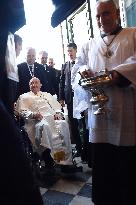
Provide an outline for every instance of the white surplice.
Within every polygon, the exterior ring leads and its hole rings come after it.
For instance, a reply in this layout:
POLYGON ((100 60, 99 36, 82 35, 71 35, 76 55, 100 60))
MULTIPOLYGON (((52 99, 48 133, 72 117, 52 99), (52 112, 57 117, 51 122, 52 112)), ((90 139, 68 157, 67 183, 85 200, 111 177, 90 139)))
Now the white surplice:
POLYGON ((60 161, 61 164, 72 164, 72 154, 69 129, 67 122, 64 120, 54 120, 54 116, 57 112, 61 112, 61 106, 59 102, 50 94, 45 92, 39 92, 35 95, 34 93, 30 91, 30 92, 22 94, 19 98, 17 102, 16 110, 24 117, 25 121, 25 128, 31 141, 34 146, 37 146, 37 141, 43 147, 50 148, 53 156, 56 152, 60 150, 65 152, 65 160, 60 161), (36 120, 32 118, 32 115, 37 112, 41 113, 43 117, 44 118, 40 121, 36 120))
POLYGON ((110 71, 115 70, 128 79, 131 83, 131 85, 127 87, 123 87, 115 86, 105 88, 105 93, 109 96, 109 100, 107 106, 110 110, 109 114, 103 115, 94 115, 95 106, 90 106, 88 103, 88 107, 91 107, 88 111, 88 124, 90 131, 90 142, 97 143, 109 143, 115 145, 121 145, 125 146, 132 145, 136 145, 136 89, 135 91, 136 83, 136 28, 125 28, 114 38, 115 35, 111 35, 104 37, 104 41, 101 37, 92 39, 86 44, 82 47, 81 52, 74 67, 73 67, 71 79, 72 80, 73 88, 76 92, 77 76, 79 75, 78 72, 87 69, 91 69, 94 73, 101 70, 106 69, 110 71), (108 59, 105 55, 107 48, 106 43, 110 45, 109 48, 113 55, 108 59), (114 39, 112 43, 110 42, 114 39))

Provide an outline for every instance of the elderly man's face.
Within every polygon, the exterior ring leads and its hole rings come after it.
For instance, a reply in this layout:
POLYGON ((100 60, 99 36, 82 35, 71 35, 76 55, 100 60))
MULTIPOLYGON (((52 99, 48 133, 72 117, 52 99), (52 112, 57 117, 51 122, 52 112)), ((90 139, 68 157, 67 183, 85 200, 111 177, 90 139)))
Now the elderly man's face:
POLYGON ((96 7, 96 18, 98 26, 100 30, 105 32, 106 33, 110 33, 116 29, 119 19, 119 10, 115 8, 115 6, 110 2, 105 2, 107 3, 102 2, 100 3, 98 3, 96 7))
POLYGON ((54 63, 52 59, 49 59, 48 64, 51 68, 52 67, 54 66, 54 63))
POLYGON ((30 89, 34 94, 38 94, 36 93, 39 92, 41 88, 42 85, 41 84, 39 79, 37 78, 32 78, 29 83, 30 89))
POLYGON ((44 65, 47 64, 47 60, 48 58, 47 54, 43 53, 44 54, 41 54, 39 58, 40 58, 41 65, 42 64, 44 65))
POLYGON ((36 51, 34 49, 30 49, 29 51, 28 49, 27 56, 27 62, 29 65, 33 65, 35 63, 36 57, 36 51))

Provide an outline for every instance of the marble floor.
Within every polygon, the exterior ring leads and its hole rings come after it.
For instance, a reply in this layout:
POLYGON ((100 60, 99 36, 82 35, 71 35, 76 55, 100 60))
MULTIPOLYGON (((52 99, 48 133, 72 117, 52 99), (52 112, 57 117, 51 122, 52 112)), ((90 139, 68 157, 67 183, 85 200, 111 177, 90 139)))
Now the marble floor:
POLYGON ((40 188, 43 199, 45 205, 93 205, 93 203, 91 201, 91 191, 92 187, 91 176, 91 170, 92 169, 88 168, 87 164, 82 164, 79 159, 78 167, 79 166, 83 165, 83 171, 81 172, 73 173, 71 174, 57 173, 55 177, 54 178, 54 182, 50 185, 45 186, 40 188))

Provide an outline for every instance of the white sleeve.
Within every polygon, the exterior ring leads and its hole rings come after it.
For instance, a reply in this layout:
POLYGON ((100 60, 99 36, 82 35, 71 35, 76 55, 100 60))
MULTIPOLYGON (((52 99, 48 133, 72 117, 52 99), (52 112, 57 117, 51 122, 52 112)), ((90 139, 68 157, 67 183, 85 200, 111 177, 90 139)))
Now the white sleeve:
POLYGON ((73 86, 77 73, 80 71, 84 71, 82 70, 88 69, 88 54, 89 46, 89 42, 83 45, 79 54, 77 58, 76 59, 75 65, 73 67, 71 73, 71 83, 73 86))
MULTIPOLYGON (((125 41, 128 43, 128 48, 129 46, 129 42, 130 40, 130 45, 133 44, 133 48, 132 46, 131 48, 127 50, 129 51, 123 51, 128 53, 127 54, 129 57, 125 59, 125 61, 121 64, 114 68, 114 70, 118 71, 118 72, 126 78, 133 84, 136 86, 136 29, 134 28, 129 31, 133 30, 132 31, 131 37, 127 37, 129 38, 125 41), (130 51, 130 56, 129 54, 130 51)), ((130 36, 130 33, 129 34, 130 36)))
POLYGON ((79 85, 77 85, 74 91, 73 106, 73 117, 79 119, 81 118, 81 113, 89 108, 90 108, 91 105, 90 100, 91 96, 90 92, 89 92, 85 90, 79 85))
POLYGON ((115 70, 125 77, 126 78, 133 84, 136 85, 136 54, 133 56, 132 56, 125 61, 124 63, 119 65, 120 66, 115 67, 114 70, 115 70))
POLYGON ((25 119, 32 118, 33 114, 34 113, 30 111, 26 102, 27 101, 24 101, 22 94, 18 99, 16 105, 16 111, 25 119))

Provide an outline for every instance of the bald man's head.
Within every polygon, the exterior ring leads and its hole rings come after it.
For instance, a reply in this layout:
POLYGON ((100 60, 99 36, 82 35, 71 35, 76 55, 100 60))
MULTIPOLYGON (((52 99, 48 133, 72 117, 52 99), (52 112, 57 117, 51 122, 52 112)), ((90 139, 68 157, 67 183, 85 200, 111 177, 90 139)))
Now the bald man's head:
POLYGON ((29 83, 30 89, 34 94, 37 94, 40 90, 42 85, 39 79, 35 77, 33 77, 30 81, 29 83))

